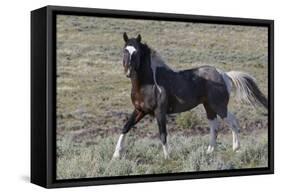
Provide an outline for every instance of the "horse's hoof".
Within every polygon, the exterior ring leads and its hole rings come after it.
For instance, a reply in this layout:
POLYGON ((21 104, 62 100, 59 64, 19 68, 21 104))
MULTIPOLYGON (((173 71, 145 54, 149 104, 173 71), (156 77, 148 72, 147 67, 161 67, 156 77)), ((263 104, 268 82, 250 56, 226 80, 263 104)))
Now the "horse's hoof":
POLYGON ((209 145, 207 151, 206 152, 207 154, 211 154, 214 150, 214 146, 209 145))
POLYGON ((121 157, 120 153, 118 152, 114 152, 112 159, 115 160, 116 159, 120 159, 121 157))
POLYGON ((119 156, 114 156, 113 155, 112 160, 120 160, 122 158, 119 156))
POLYGON ((238 148, 233 148, 233 152, 237 153, 241 152, 240 147, 236 147, 238 148))
POLYGON ((171 159, 170 158, 169 155, 164 155, 164 159, 167 160, 171 159))
POLYGON ((238 144, 239 145, 234 145, 233 148, 233 152, 239 152, 240 150, 240 145, 238 144))

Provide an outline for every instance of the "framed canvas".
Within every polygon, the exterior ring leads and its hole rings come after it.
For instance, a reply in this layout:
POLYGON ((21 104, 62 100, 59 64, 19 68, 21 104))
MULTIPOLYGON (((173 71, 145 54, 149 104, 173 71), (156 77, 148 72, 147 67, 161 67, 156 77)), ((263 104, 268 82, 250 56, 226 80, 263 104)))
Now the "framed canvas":
POLYGON ((249 175, 270 174, 274 172, 273 104, 274 22, 269 20, 205 16, 113 10, 51 6, 47 6, 31 12, 31 182, 47 188, 157 181, 249 175))

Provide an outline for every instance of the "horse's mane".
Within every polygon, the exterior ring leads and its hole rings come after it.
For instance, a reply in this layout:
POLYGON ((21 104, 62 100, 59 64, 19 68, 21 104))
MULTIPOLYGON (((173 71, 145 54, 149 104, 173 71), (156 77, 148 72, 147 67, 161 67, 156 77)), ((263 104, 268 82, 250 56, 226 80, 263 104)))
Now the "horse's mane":
POLYGON ((165 61, 159 53, 160 52, 158 52, 154 49, 149 46, 145 43, 142 43, 141 45, 143 50, 145 54, 146 55, 150 54, 151 63, 152 64, 150 64, 152 68, 161 67, 165 67, 167 69, 172 70, 172 68, 171 68, 167 65, 165 61))
POLYGON ((150 54, 150 66, 152 70, 153 74, 154 83, 161 94, 161 89, 158 84, 157 81, 156 76, 157 72, 157 68, 161 68, 159 67, 166 68, 168 70, 173 71, 166 63, 161 56, 157 51, 151 48, 146 44, 144 44, 145 49, 148 49, 150 54))
POLYGON ((170 68, 160 54, 155 50, 151 48, 150 49, 151 65, 152 68, 163 67, 167 69, 172 70, 172 68, 170 68))

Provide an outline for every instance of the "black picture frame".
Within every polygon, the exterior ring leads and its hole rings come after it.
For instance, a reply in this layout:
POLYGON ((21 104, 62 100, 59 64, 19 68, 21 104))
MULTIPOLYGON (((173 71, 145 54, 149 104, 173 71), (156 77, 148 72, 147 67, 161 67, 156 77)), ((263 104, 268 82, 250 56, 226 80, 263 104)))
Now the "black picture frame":
POLYGON ((274 173, 274 90, 274 27, 274 20, 268 20, 222 17, 191 15, 145 12, 113 10, 86 8, 51 6, 47 6, 31 12, 31 182, 38 185, 48 188, 80 186, 128 183, 155 181, 162 181, 190 179, 237 176, 247 175, 270 174, 274 173), (263 26, 268 28, 268 68, 269 110, 268 117, 269 121, 268 142, 268 168, 263 168, 241 169, 233 170, 190 172, 184 173, 145 175, 122 177, 93 178, 62 180, 56 180, 56 96, 56 14, 72 15, 95 16, 138 19, 195 22, 215 24, 225 24, 255 26, 263 26))

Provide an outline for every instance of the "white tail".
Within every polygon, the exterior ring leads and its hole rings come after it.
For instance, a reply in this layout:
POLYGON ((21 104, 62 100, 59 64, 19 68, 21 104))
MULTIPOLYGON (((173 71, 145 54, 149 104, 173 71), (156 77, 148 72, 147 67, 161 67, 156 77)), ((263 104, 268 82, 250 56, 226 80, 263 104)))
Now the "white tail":
POLYGON ((227 86, 228 91, 230 92, 233 87, 235 90, 235 98, 241 102, 242 102, 253 105, 255 108, 256 106, 257 105, 262 106, 268 109, 268 102, 266 98, 262 92, 260 90, 257 85, 255 78, 248 74, 243 72, 232 71, 228 72, 222 73, 222 75, 227 86))

